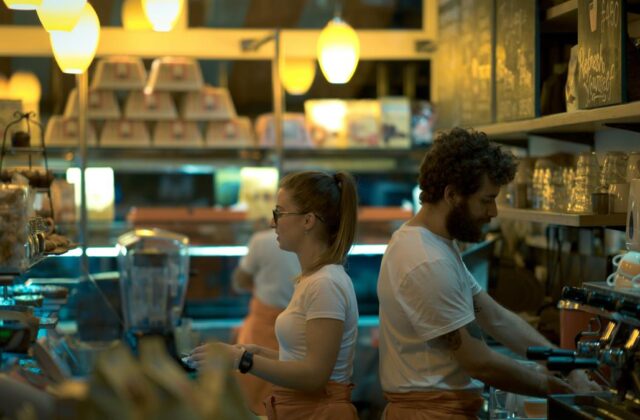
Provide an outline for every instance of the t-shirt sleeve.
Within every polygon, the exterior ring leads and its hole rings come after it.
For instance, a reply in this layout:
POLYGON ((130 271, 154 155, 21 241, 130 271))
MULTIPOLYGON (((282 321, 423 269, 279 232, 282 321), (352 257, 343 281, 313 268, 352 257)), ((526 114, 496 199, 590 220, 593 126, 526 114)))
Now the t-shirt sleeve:
POLYGON ((397 298, 402 308, 416 332, 421 338, 427 341, 455 330, 469 323, 475 319, 473 305, 472 294, 461 285, 467 285, 467 279, 460 279, 458 272, 450 262, 444 259, 421 264, 409 273, 402 281, 397 292, 397 298))
POLYGON ((314 281, 309 283, 305 294, 306 320, 321 318, 327 318, 345 321, 348 307, 348 299, 335 280, 327 277, 315 278, 314 281))
POLYGON ((482 288, 467 267, 465 265, 465 270, 468 276, 467 279, 469 286, 471 289, 472 295, 474 296, 483 291, 482 288))
POLYGON ((259 267, 260 253, 260 242, 255 234, 250 240, 248 246, 248 251, 246 255, 241 258, 239 265, 240 269, 241 269, 249 274, 254 275, 254 277, 257 272, 259 267))

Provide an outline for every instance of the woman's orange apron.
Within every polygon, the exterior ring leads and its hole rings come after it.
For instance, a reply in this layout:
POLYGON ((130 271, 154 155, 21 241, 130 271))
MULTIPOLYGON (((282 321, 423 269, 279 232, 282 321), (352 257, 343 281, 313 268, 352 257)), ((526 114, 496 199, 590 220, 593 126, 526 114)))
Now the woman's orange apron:
MULTIPOLYGON (((264 303, 257 298, 253 297, 250 302, 249 312, 243 323, 238 334, 237 340, 237 344, 255 344, 272 349, 277 351, 279 347, 275 333, 275 322, 277 317, 283 309, 271 306, 264 303)), ((242 389, 249 408, 255 413, 259 415, 265 415, 265 410, 263 402, 265 398, 271 395, 273 386, 269 383, 253 375, 238 373, 236 377, 242 389)))
POLYGON ((478 392, 468 391, 447 391, 419 392, 415 391, 406 393, 383 393, 388 402, 385 409, 384 420, 456 420, 477 419, 477 414, 483 404, 483 399, 478 392))
POLYGON ((273 394, 263 402, 265 403, 268 420, 358 420, 357 412, 351 401, 351 391, 354 384, 342 384, 334 382, 329 382, 323 391, 312 394, 273 385, 273 394))

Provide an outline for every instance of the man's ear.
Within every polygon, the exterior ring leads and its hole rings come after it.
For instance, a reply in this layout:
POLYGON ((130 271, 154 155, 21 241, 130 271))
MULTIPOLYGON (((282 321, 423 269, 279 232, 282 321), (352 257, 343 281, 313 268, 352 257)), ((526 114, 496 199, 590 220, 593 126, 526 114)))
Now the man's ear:
POLYGON ((450 184, 445 187, 443 198, 450 206, 453 206, 458 202, 459 196, 454 186, 450 184))

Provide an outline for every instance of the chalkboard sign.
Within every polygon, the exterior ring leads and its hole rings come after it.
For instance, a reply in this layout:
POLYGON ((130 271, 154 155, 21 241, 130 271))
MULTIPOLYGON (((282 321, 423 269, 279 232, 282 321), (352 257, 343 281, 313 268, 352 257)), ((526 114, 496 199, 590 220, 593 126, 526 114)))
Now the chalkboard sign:
POLYGON ((438 126, 442 128, 449 128, 457 125, 468 126, 493 123, 493 44, 494 0, 439 0, 439 29, 438 54, 436 71, 438 126))
POLYGON ((436 108, 438 116, 437 124, 439 128, 449 128, 461 125, 460 110, 461 105, 459 83, 460 56, 457 44, 460 32, 460 0, 440 0, 439 7, 438 40, 437 58, 435 64, 437 93, 436 98, 436 108))
POLYGON ((537 0, 497 0, 496 7, 495 85, 496 91, 496 121, 500 122, 539 117, 539 41, 537 0))
POLYGON ((460 82, 458 94, 461 98, 461 118, 463 126, 472 126, 482 124, 488 124, 493 122, 493 35, 494 13, 494 0, 461 0, 461 15, 459 44, 460 58, 459 76, 460 82))
POLYGON ((578 75, 577 92, 579 108, 590 108, 619 103, 626 100, 626 68, 624 43, 626 39, 626 13, 624 9, 625 0, 578 0, 578 75))

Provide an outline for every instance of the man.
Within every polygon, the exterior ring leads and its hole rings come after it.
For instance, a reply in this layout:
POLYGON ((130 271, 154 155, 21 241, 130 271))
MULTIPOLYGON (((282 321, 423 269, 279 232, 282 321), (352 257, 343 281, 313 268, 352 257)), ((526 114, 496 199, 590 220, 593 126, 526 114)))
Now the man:
MULTIPOLYGON (((527 346, 553 346, 550 342, 519 317, 501 306, 483 291, 464 265, 455 241, 478 242, 482 238, 482 227, 498 214, 495 201, 501 187, 513 180, 516 170, 515 158, 489 142, 485 134, 457 128, 439 137, 425 156, 420 169, 419 179, 422 207, 414 217, 394 233, 382 261, 377 290, 380 304, 380 372, 382 387, 389 402, 386 411, 386 420, 405 419, 474 418, 482 403, 480 393, 484 383, 510 392, 539 396, 573 391, 572 385, 546 372, 544 368, 532 369, 494 351, 482 340, 482 329, 517 354, 525 356, 527 346)), ((574 383, 590 385, 583 372, 574 375, 574 383)))

